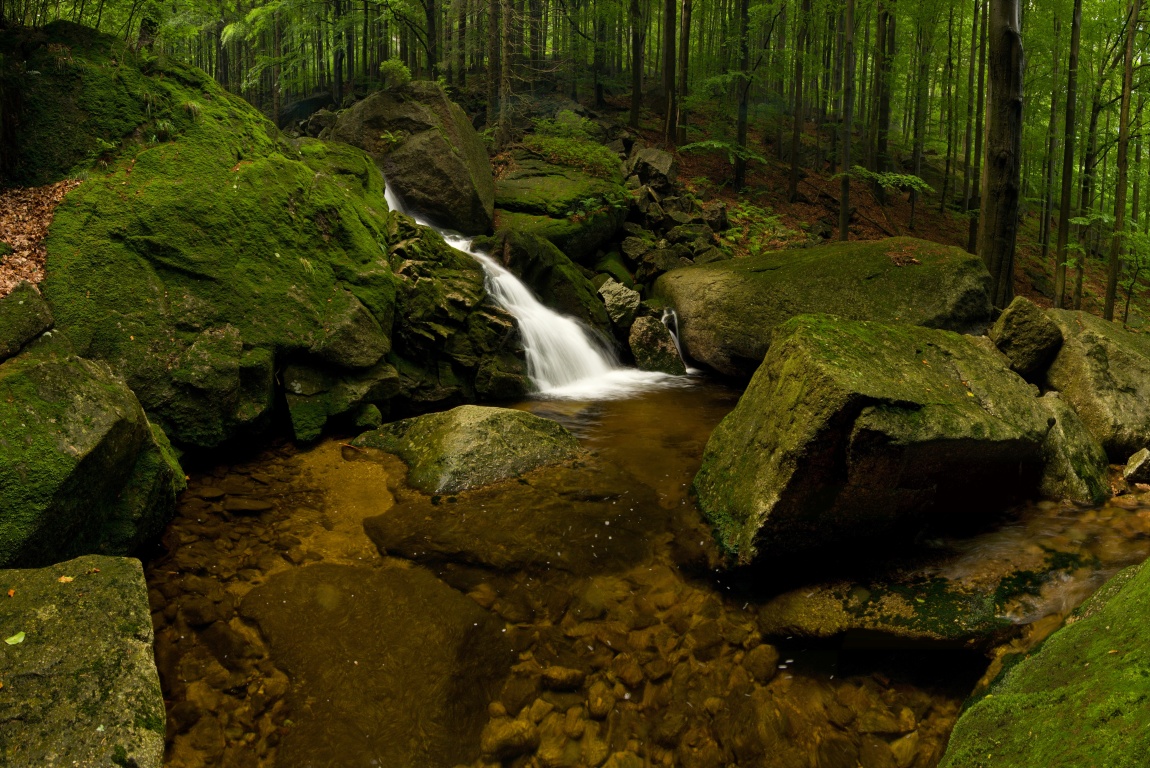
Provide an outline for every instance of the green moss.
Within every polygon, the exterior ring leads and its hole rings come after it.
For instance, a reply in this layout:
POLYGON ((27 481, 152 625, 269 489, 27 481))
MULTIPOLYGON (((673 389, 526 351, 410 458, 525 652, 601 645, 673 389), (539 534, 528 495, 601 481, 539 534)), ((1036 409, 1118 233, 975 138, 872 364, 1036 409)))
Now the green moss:
POLYGON ((30 283, 19 283, 6 297, 0 297, 0 362, 15 354, 26 344, 52 325, 52 316, 48 307, 38 292, 30 283))

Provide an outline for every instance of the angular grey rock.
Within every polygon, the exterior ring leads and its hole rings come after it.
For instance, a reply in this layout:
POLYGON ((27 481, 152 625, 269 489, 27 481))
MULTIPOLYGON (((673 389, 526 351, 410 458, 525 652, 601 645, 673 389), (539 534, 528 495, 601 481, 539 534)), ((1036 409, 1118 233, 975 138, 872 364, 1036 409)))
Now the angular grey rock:
POLYGON ((1130 483, 1137 483, 1150 484, 1150 449, 1145 448, 1132 455, 1126 465, 1123 472, 1124 479, 1130 483))
POLYGON ((1039 403, 1049 411, 1054 421, 1043 447, 1044 467, 1039 490, 1047 498, 1066 499, 1085 504, 1102 504, 1110 495, 1108 477, 1109 467, 1106 454, 1087 429, 1071 406, 1056 393, 1052 392, 1039 399, 1039 403))
POLYGON ((629 342, 630 348, 635 358, 637 367, 646 371, 655 371, 675 375, 685 375, 686 365, 680 356, 671 333, 661 321, 653 317, 647 316, 636 319, 631 327, 629 342))
POLYGON ((598 292, 602 298, 611 321, 614 326, 622 330, 628 330, 634 322, 641 299, 639 293, 625 286, 613 279, 609 279, 599 287, 598 292))
POLYGON ((1056 355, 1062 343, 1062 334, 1057 324, 1052 320, 1034 303, 1022 296, 1017 296, 988 331, 988 335, 1011 362, 1011 367, 1022 376, 1029 379, 1042 374, 1056 355))

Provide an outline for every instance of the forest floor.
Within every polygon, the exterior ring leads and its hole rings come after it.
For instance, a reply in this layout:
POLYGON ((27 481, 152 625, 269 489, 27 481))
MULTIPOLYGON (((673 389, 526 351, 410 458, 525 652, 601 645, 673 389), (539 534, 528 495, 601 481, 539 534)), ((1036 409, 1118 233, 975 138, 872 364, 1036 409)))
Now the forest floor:
POLYGON ((56 207, 67 193, 82 182, 76 180, 66 180, 55 184, 31 188, 11 188, 0 191, 0 242, 9 247, 0 246, 0 298, 4 297, 22 281, 38 283, 43 279, 46 254, 44 243, 56 207))

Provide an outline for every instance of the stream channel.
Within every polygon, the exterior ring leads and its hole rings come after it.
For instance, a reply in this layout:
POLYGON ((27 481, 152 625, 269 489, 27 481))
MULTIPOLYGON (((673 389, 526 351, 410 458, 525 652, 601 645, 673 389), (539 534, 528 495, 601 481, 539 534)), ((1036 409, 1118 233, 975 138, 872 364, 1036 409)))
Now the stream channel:
POLYGON ((736 404, 740 392, 699 375, 674 378, 606 366, 591 389, 551 380, 548 394, 513 406, 560 421, 579 438, 585 451, 581 460, 456 495, 428 495, 405 485, 406 468, 395 456, 349 446, 344 434, 304 448, 283 439, 260 453, 194 469, 175 518, 146 566, 158 664, 168 712, 168 766, 364 766, 448 768, 469 766, 888 768, 936 766, 963 702, 1006 654, 1029 650, 1114 571, 1150 556, 1150 494, 1122 496, 1095 510, 1044 501, 1013 510, 998 527, 964 539, 926 538, 912 559, 883 557, 864 574, 834 556, 769 571, 725 571, 689 491, 711 430, 736 404), (818 606, 869 603, 876 582, 922 585, 951 594, 999 594, 984 625, 940 639, 826 620, 818 606))

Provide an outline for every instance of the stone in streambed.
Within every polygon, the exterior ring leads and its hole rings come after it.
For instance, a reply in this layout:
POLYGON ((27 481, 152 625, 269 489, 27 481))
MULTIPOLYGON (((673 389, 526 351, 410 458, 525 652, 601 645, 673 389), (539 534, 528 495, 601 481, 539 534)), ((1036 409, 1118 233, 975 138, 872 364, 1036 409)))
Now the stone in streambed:
POLYGON ((1031 379, 1042 374, 1056 355, 1062 343, 1062 333, 1057 323, 1052 320, 1036 305, 1024 297, 1015 298, 989 330, 988 335, 1011 362, 1011 368, 1025 378, 1031 379))
POLYGON ((1132 455, 1123 470, 1123 475, 1125 480, 1130 483, 1139 483, 1150 484, 1150 449, 1145 448, 1132 455))
POLYGON ((686 355, 726 375, 749 377, 762 361, 776 327, 797 314, 820 312, 851 319, 902 323, 959 331, 981 328, 990 321, 989 276, 980 259, 960 249, 910 238, 895 238, 879 241, 842 243, 785 251, 673 270, 659 278, 653 291, 678 312, 680 336, 686 355))
POLYGON ((1030 386, 1006 368, 999 353, 968 336, 923 328, 841 320, 824 316, 799 316, 779 327, 770 350, 737 406, 712 433, 694 484, 702 511, 715 528, 720 544, 744 563, 760 551, 793 553, 832 544, 911 535, 932 523, 954 524, 968 519, 972 509, 986 515, 1035 490, 1050 418, 1030 386))
POLYGON ((1150 445, 1150 336, 1124 330, 1120 326, 1084 312, 1051 309, 1048 314, 1059 325, 1064 341, 1046 375, 1046 385, 1060 392, 1113 462, 1124 462, 1134 453, 1150 445))
POLYGON ((607 312, 613 325, 618 329, 624 331, 628 331, 635 320, 641 300, 639 293, 610 277, 599 287, 598 292, 602 298, 607 312))
POLYGON ((501 622, 422 568, 380 568, 319 564, 280 573, 247 595, 241 605, 242 615, 255 621, 269 645, 271 658, 293 680, 289 697, 299 713, 277 749, 277 766, 329 765, 335 755, 340 765, 447 766, 473 762, 480 756, 480 735, 487 718, 487 708, 514 659, 501 631, 501 622))
POLYGON ((663 322, 654 317, 646 316, 635 320, 630 330, 629 345, 636 362, 636 366, 642 370, 666 373, 672 375, 686 375, 686 367, 680 355, 670 332, 663 322))
POLYGON ((0 570, 0 639, 23 635, 22 642, 0 645, 0 763, 11 768, 40 768, 51 765, 133 765, 142 768, 160 768, 163 763, 165 728, 164 703, 152 648, 153 632, 143 571, 139 560, 101 556, 86 556, 38 570, 0 570))
POLYGON ((385 425, 378 430, 362 434, 352 442, 353 446, 379 449, 400 456, 409 466, 408 484, 429 493, 453 493, 476 488, 519 475, 534 469, 574 458, 579 452, 578 440, 559 424, 523 411, 480 406, 460 406, 449 411, 425 415, 385 425))

